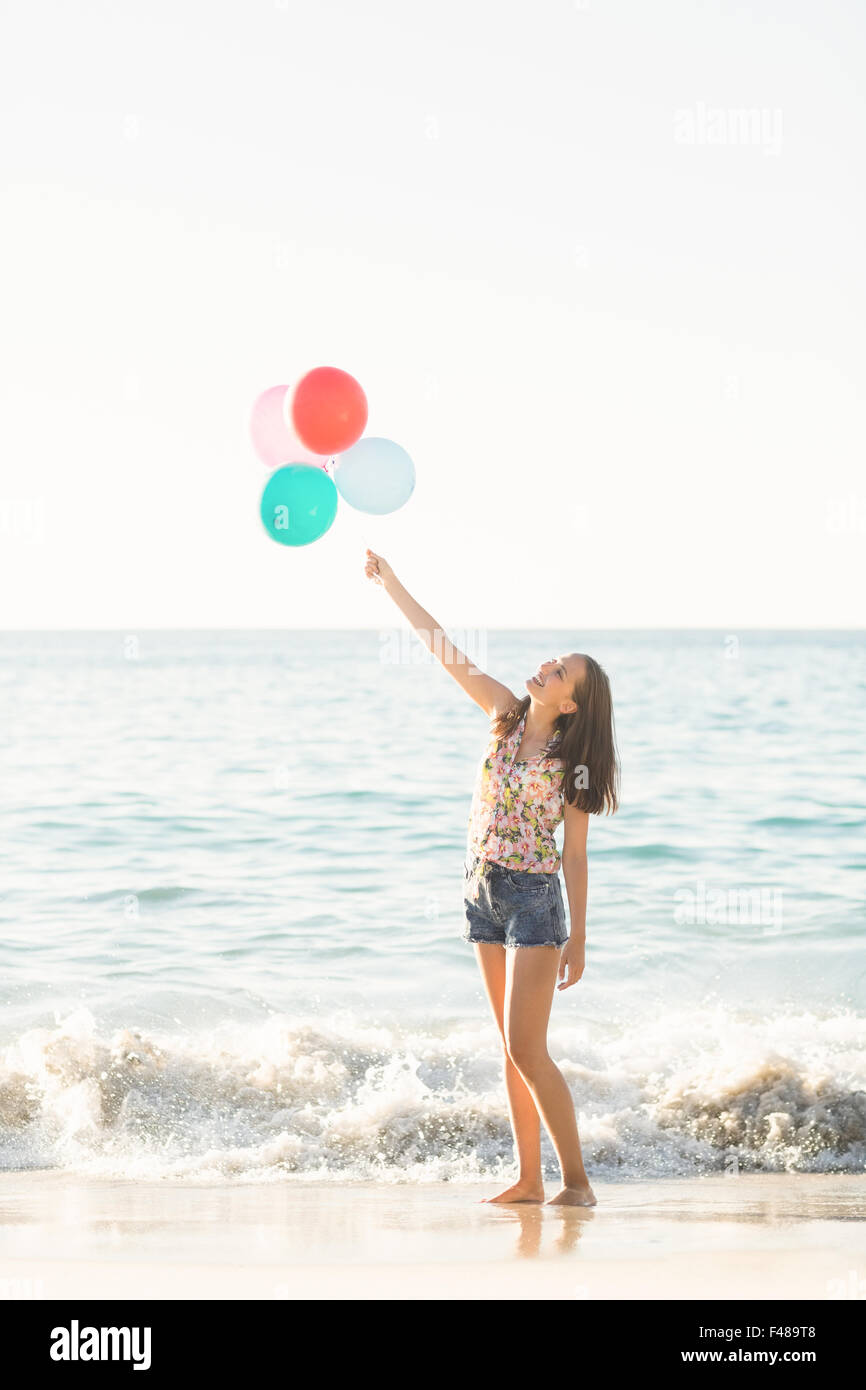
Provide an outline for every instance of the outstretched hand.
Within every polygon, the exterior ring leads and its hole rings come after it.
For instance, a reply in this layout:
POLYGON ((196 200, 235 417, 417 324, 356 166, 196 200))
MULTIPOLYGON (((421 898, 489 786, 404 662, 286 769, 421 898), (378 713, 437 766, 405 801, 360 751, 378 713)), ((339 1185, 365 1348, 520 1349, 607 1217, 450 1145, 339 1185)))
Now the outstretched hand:
POLYGON ((367 547, 366 553, 365 572, 367 576, 377 583, 384 585, 393 575, 393 571, 387 561, 367 547))

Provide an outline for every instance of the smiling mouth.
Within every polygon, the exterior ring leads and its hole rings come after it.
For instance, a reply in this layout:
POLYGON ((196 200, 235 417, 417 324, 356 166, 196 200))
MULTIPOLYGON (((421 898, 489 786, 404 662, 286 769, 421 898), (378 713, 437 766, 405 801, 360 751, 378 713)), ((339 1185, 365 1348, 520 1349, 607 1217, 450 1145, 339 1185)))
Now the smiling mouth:
POLYGON ((542 679, 541 681, 538 676, 533 676, 532 680, 538 684, 540 688, 543 688, 543 683, 542 679))

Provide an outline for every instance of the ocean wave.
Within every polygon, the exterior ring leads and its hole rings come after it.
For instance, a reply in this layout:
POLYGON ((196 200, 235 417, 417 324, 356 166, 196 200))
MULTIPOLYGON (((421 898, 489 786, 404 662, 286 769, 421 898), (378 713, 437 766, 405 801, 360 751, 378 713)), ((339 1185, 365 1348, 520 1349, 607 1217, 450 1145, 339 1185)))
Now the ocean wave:
MULTIPOLYGON (((304 1021, 277 1014, 260 1021, 193 1033, 164 1034, 134 1026, 103 1030, 88 1009, 80 1008, 50 1027, 28 1028, 5 1047, 0 1062, 0 1169, 48 1168, 95 1176, 267 1182, 302 1178, 407 1182, 496 1179, 513 1169, 514 1155, 498 1046, 490 1028, 473 1023, 389 1026, 348 1019, 304 1021)), ((586 1169, 598 1177, 639 1178, 741 1171, 860 1172, 866 1167, 866 1019, 850 1012, 779 1014, 767 1019, 737 1015, 719 1005, 715 1010, 689 1011, 618 1025, 588 1021, 551 1026, 550 1049, 575 1097, 586 1169)), ((547 1177, 559 1176, 555 1154, 543 1130, 542 1149, 547 1177)))

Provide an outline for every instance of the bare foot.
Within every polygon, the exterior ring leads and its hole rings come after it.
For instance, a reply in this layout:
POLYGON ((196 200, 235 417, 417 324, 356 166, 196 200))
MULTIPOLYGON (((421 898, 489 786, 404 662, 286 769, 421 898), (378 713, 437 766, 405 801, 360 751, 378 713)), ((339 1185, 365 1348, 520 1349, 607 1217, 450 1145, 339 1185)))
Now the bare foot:
POLYGON ((479 1199, 484 1202, 495 1203, 512 1203, 527 1202, 544 1203, 544 1192, 543 1183, 531 1184, 519 1182, 493 1197, 479 1199))
POLYGON ((562 1205, 591 1206, 595 1205, 597 1200, 590 1186, 588 1181, 579 1186, 564 1186, 558 1194, 545 1204, 549 1205, 562 1205))

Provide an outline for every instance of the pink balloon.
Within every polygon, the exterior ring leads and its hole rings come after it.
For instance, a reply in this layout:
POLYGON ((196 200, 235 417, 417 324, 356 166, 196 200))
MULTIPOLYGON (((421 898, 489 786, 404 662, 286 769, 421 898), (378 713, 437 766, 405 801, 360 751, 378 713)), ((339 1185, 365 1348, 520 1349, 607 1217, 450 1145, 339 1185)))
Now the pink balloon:
POLYGON ((288 385, 278 385, 267 389, 258 396, 252 408, 249 425, 252 443, 261 461, 271 468, 291 463, 305 463, 325 467, 329 460, 328 456, 314 454, 301 443, 286 422, 283 406, 290 389, 288 385))

